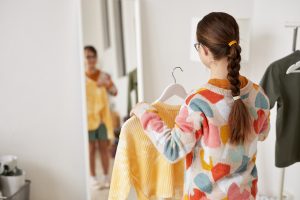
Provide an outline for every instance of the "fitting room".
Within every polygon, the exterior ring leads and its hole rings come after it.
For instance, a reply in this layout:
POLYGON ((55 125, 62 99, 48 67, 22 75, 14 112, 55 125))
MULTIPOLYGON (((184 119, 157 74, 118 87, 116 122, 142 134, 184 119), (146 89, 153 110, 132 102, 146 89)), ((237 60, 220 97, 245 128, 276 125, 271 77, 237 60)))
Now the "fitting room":
MULTIPOLYGON (((300 158, 299 116, 300 50, 300 0, 279 1, 261 0, 220 1, 216 0, 63 0, 58 1, 42 0, 13 1, 1 0, 0 5, 0 157, 0 199, 29 200, 77 200, 160 199, 212 199, 299 200, 300 158), (216 104, 216 109, 224 106, 224 102, 218 103, 220 95, 207 90, 203 85, 222 82, 216 79, 222 72, 212 70, 222 65, 209 43, 217 33, 208 34, 211 40, 206 40, 204 36, 218 19, 227 28, 226 21, 234 20, 238 26, 222 47, 228 52, 235 51, 242 57, 238 63, 238 74, 226 68, 228 88, 231 103, 242 102, 252 94, 243 95, 243 80, 240 75, 246 79, 245 88, 253 81, 254 88, 261 88, 261 94, 269 100, 260 102, 254 98, 253 103, 262 109, 253 112, 254 120, 250 124, 255 132, 258 126, 265 126, 257 119, 265 114, 269 132, 255 146, 253 157, 232 153, 236 160, 243 159, 241 166, 235 170, 240 172, 244 161, 254 164, 256 178, 249 181, 250 189, 235 183, 240 181, 234 177, 227 188, 223 180, 237 175, 229 170, 226 175, 214 174, 215 156, 220 153, 209 141, 209 133, 198 136, 195 149, 187 151, 183 143, 187 127, 198 118, 191 114, 180 129, 182 117, 193 110, 187 102, 196 95, 209 98, 205 104, 216 104), (157 134, 159 129, 171 139, 172 145, 162 145, 168 140, 157 134), (193 177, 199 166, 205 175, 193 177), (178 155, 173 151, 179 139, 178 155), (239 80, 237 85, 232 80, 232 76, 239 80), (212 13, 226 13, 212 17, 212 13), (173 149, 167 152, 166 148, 173 145, 173 149), (145 113, 153 114, 146 119, 145 113), (151 125, 149 120, 158 120, 151 125), (216 61, 207 61, 205 57, 216 61), (220 19, 216 16, 229 17, 220 19), (187 170, 192 165, 192 172, 187 170), (238 87, 237 93, 233 87, 238 87)), ((200 109, 207 116, 200 119, 201 127, 205 118, 211 131, 217 120, 200 109)), ((217 136, 226 151, 222 128, 217 136)), ((249 114, 253 113, 249 107, 249 114)))

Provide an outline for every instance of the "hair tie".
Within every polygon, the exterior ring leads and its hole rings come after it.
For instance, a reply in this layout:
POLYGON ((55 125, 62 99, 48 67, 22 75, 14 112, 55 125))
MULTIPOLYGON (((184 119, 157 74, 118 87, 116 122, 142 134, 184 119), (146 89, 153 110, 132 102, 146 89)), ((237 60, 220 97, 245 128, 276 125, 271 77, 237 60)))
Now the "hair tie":
POLYGON ((229 44, 227 45, 231 47, 232 45, 237 43, 237 41, 236 40, 232 40, 232 41, 228 43, 229 44))
POLYGON ((233 99, 235 101, 239 99, 241 99, 241 97, 239 96, 234 96, 233 99))

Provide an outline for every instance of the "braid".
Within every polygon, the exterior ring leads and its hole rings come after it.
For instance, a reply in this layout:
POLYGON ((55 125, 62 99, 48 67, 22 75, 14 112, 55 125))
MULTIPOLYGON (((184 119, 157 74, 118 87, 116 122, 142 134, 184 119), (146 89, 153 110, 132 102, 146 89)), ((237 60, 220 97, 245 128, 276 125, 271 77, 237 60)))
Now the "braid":
POLYGON ((240 52, 241 54, 241 49, 239 45, 237 44, 235 44, 231 46, 229 50, 228 61, 228 68, 227 66, 228 73, 227 77, 231 85, 230 90, 231 88, 232 96, 239 96, 240 94, 240 84, 239 75, 241 57, 240 52))
MULTIPOLYGON (((234 101, 233 105, 228 121, 231 132, 230 138, 231 142, 236 144, 244 142, 247 138, 248 134, 250 131, 250 117, 249 112, 246 106, 240 98, 234 101)), ((228 57, 228 65, 227 67, 228 73, 227 77, 230 83, 230 87, 233 97, 240 95, 240 89, 241 83, 239 78, 240 74, 239 75, 240 68, 241 54, 241 48, 239 44, 235 44, 230 47, 228 57)))

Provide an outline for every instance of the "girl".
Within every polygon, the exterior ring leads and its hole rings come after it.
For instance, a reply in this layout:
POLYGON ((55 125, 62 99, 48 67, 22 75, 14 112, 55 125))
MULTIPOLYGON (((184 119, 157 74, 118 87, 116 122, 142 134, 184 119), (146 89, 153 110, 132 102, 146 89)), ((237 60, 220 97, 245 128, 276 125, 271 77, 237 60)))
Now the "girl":
POLYGON ((159 117, 151 105, 144 103, 138 104, 132 111, 140 120, 146 133, 159 151, 171 162, 176 162, 185 157, 185 164, 184 199, 196 200, 200 199, 221 200, 225 199, 232 200, 242 200, 255 199, 257 191, 256 149, 258 140, 264 140, 268 134, 269 126, 269 102, 267 97, 259 86, 239 74, 241 57, 241 48, 239 44, 239 30, 238 25, 234 18, 228 14, 220 12, 214 12, 207 15, 198 23, 196 32, 197 42, 195 46, 203 63, 210 71, 210 80, 198 90, 187 97, 178 114, 175 128, 169 129, 159 117))
POLYGON ((102 189, 109 187, 109 180, 108 176, 109 168, 109 155, 108 151, 109 145, 109 139, 108 134, 113 134, 112 122, 111 115, 109 108, 109 103, 107 93, 113 95, 117 95, 117 90, 109 75, 102 71, 96 68, 97 60, 97 53, 96 49, 92 46, 86 46, 84 49, 85 56, 86 72, 87 80, 86 84, 88 115, 89 143, 90 160, 90 164, 91 184, 96 187, 102 189), (98 146, 104 175, 100 186, 96 178, 95 159, 95 155, 98 146))

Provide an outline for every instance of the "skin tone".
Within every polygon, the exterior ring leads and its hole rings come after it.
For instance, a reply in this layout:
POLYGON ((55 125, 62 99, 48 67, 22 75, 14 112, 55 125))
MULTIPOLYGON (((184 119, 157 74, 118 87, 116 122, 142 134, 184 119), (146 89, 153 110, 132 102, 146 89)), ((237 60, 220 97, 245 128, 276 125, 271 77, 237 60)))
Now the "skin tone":
POLYGON ((227 70, 228 62, 226 57, 222 58, 219 60, 215 60, 213 57, 213 55, 210 50, 206 47, 202 45, 199 45, 198 53, 200 58, 202 62, 206 67, 210 69, 210 78, 213 79, 227 79, 228 70, 227 72, 227 70))
POLYGON ((90 74, 92 74, 96 72, 97 70, 96 66, 97 62, 97 57, 93 52, 86 50, 84 51, 85 55, 85 62, 86 72, 90 74))
MULTIPOLYGON (((89 152, 90 168, 90 172, 91 176, 96 176, 96 160, 95 156, 97 148, 98 148, 100 156, 100 158, 104 175, 108 175, 109 169, 109 141, 107 140, 100 140, 96 141, 89 141, 89 152)), ((96 66, 97 62, 97 57, 93 52, 86 50, 85 51, 85 61, 86 71, 88 74, 92 74, 96 72, 97 70, 96 66)))
MULTIPOLYGON (((96 67, 98 60, 97 55, 95 55, 92 51, 86 50, 84 51, 85 57, 85 61, 86 73, 90 75, 91 75, 97 72, 97 70, 100 70, 96 67)), ((99 80, 97 83, 97 84, 99 87, 106 86, 104 87, 109 88, 111 85, 109 83, 99 80)))

